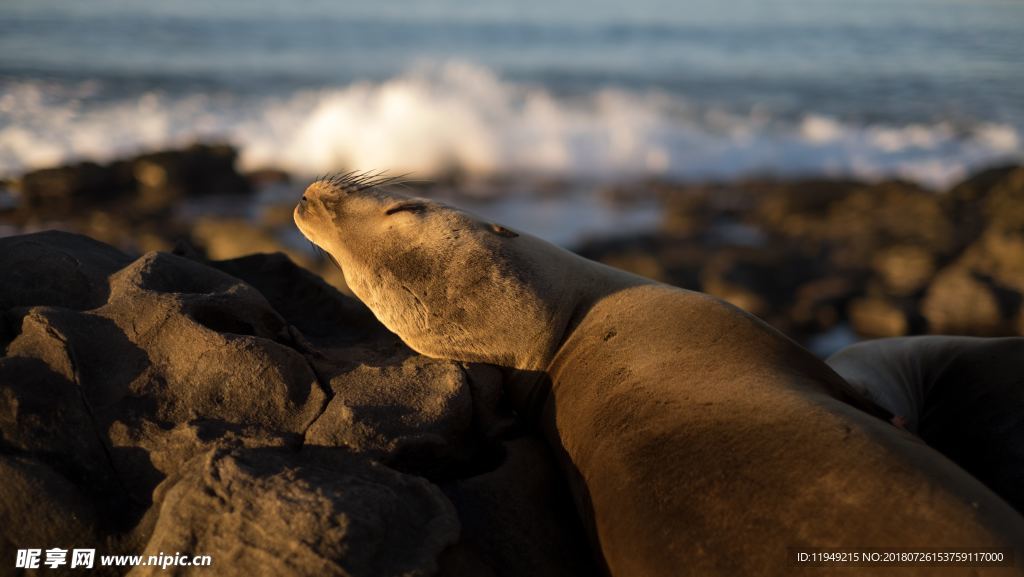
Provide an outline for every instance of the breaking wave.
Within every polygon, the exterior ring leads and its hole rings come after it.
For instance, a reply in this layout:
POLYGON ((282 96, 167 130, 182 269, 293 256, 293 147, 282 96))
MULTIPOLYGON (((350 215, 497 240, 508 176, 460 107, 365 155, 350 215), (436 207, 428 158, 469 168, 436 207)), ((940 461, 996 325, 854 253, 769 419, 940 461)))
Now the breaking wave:
POLYGON ((455 62, 418 68, 382 82, 365 82, 275 96, 251 96, 230 92, 178 94, 150 91, 129 98, 102 95, 104 88, 94 80, 64 86, 40 80, 9 81, 0 95, 0 176, 77 159, 107 160, 139 151, 183 145, 195 141, 227 140, 240 147, 242 168, 279 167, 305 176, 346 168, 384 168, 428 177, 456 170, 478 175, 528 175, 590 180, 654 177, 683 179, 732 178, 749 174, 853 176, 868 179, 898 176, 934 187, 944 187, 981 165, 1024 158, 1021 129, 1010 125, 989 123, 965 125, 948 122, 897 125, 855 124, 817 113, 786 119, 758 109, 742 113, 694 104, 673 93, 606 87, 582 96, 557 95, 545 87, 507 81, 481 66, 455 62))

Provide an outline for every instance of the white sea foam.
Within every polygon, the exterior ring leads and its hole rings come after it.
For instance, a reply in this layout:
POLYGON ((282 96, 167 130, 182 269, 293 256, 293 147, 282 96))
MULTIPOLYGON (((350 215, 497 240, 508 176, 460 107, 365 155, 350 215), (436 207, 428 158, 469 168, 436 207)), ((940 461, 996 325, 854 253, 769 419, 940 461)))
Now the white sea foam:
POLYGON ((197 140, 225 139, 239 145, 244 168, 275 166, 305 175, 347 168, 382 168, 429 177, 455 168, 479 175, 502 174, 542 175, 586 179, 612 179, 656 176, 674 178, 731 178, 750 173, 847 175, 871 179, 897 176, 935 187, 946 186, 974 168, 996 162, 1024 159, 1021 130, 1001 123, 962 127, 948 123, 893 125, 855 125, 813 112, 793 122, 775 118, 759 110, 743 114, 694 105, 672 94, 605 88, 583 97, 558 97, 544 88, 505 81, 487 69, 463 63, 421 67, 381 83, 362 82, 330 89, 296 92, 284 97, 257 97, 222 94, 195 94, 173 98, 155 91, 130 100, 95 98, 95 82, 69 87, 36 82, 11 83, 0 97, 0 175, 75 159, 107 160, 141 150, 181 145, 197 140))

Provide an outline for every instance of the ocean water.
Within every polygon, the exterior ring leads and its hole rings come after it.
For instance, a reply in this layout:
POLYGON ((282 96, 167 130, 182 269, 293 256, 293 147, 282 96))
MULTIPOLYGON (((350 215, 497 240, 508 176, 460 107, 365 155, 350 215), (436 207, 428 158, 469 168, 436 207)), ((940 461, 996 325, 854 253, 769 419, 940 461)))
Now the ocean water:
POLYGON ((204 140, 227 140, 239 146, 244 168, 280 167, 304 176, 347 168, 409 171, 426 178, 454 170, 480 175, 535 176, 585 180, 734 178, 748 174, 898 176, 942 188, 975 168, 1024 157, 1024 3, 1017 0, 524 0, 512 2, 457 0, 305 0, 298 2, 259 0, 144 2, 136 0, 5 0, 0 3, 0 176, 75 159, 107 160, 122 154, 204 140))

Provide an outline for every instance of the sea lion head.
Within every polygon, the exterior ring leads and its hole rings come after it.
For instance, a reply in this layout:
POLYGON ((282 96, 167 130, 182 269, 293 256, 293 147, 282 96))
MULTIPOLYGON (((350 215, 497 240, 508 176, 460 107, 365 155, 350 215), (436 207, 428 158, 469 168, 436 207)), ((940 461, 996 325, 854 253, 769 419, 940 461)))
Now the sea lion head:
POLYGON ((310 241, 328 253, 343 272, 347 284, 385 326, 416 351, 426 355, 453 360, 489 363, 528 371, 543 368, 556 350, 573 308, 567 301, 572 298, 566 289, 571 273, 545 254, 558 248, 527 234, 521 234, 446 204, 395 192, 391 179, 363 173, 351 173, 318 180, 307 188, 293 215, 298 228, 310 241))

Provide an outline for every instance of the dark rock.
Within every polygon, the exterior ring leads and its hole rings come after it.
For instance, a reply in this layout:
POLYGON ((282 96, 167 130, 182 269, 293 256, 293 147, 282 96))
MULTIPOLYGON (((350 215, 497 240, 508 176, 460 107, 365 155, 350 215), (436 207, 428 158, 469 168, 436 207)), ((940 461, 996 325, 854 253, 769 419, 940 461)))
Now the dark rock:
POLYGON ((1008 203, 990 214, 984 231, 957 259, 939 274, 929 288, 922 303, 922 311, 930 322, 930 331, 934 333, 977 335, 1002 335, 1023 334, 1014 319, 1024 312, 1021 305, 1024 300, 1024 211, 1019 221, 1015 207, 1020 202, 1024 202, 1024 181, 1018 189, 1011 178, 1015 172, 1007 176, 1003 188, 989 190, 986 202, 1003 194, 1021 196, 1017 201, 1008 203))
POLYGON ((26 173, 17 182, 17 188, 20 194, 21 208, 30 214, 64 217, 95 204, 108 202, 120 196, 130 189, 131 183, 118 179, 118 173, 95 163, 85 162, 78 164, 37 170, 26 173))
POLYGON ((948 193, 949 199, 957 202, 958 206, 983 202, 992 189, 1015 183, 1019 185, 1024 184, 1020 181, 1024 167, 1013 165, 1006 165, 985 169, 972 174, 968 178, 952 187, 948 193))
POLYGON ((957 248, 953 224, 945 212, 936 194, 904 183, 884 183, 855 191, 831 205, 828 216, 822 224, 822 238, 835 248, 833 259, 842 266, 854 266, 869 262, 879 249, 896 245, 917 247, 936 255, 948 255, 957 248))
POLYGON ((320 374, 331 374, 329 381, 333 396, 322 414, 309 428, 306 434, 306 444, 313 445, 343 447, 378 459, 412 461, 421 466, 450 454, 472 430, 472 395, 466 374, 458 365, 426 358, 400 350, 396 355, 337 370, 327 363, 317 363, 320 374))
POLYGON ((516 427, 515 419, 510 408, 503 404, 503 375, 497 367, 490 365, 465 363, 462 367, 466 372, 473 399, 473 412, 476 428, 485 439, 494 439, 503 437, 516 427))
POLYGON ((999 296, 993 286, 964 266, 951 265, 940 272, 929 287, 921 305, 921 312, 928 322, 928 331, 934 334, 948 334, 986 336, 1013 334, 1013 328, 1001 310, 999 296))
POLYGON ((245 177, 252 187, 257 188, 263 186, 274 184, 289 184, 292 180, 292 176, 285 170, 269 168, 265 168, 245 173, 245 177))
POLYGON ((821 238, 826 236, 825 223, 834 203, 845 198, 852 192, 865 186, 862 182, 838 180, 807 180, 788 183, 780 182, 744 183, 743 188, 754 200, 756 208, 749 215, 754 221, 768 230, 785 237, 798 238, 821 238))
POLYGON ((850 323, 856 332, 862 337, 869 338, 895 337, 920 332, 923 323, 917 316, 912 302, 873 296, 856 299, 850 303, 848 312, 850 323))
POLYGON ((911 184, 897 181, 868 184, 844 181, 824 182, 809 181, 777 185, 773 188, 755 187, 748 191, 758 199, 757 209, 749 216, 767 231, 785 237, 835 248, 833 258, 840 266, 866 266, 878 249, 895 245, 915 246, 940 255, 948 254, 958 246, 952 235, 953 226, 938 195, 911 184))
POLYGON ((272 229, 255 224, 243 218, 232 218, 205 216, 197 219, 193 224, 190 235, 195 244, 201 247, 210 258, 216 260, 224 260, 255 253, 287 252, 295 260, 301 260, 295 256, 305 256, 291 250, 287 251, 272 229))
POLYGON ((1018 166, 1005 172, 999 180, 992 185, 984 199, 983 208, 988 227, 993 227, 999 230, 1024 232, 1024 167, 1018 166))
POLYGON ((90 493, 94 499, 103 499, 116 488, 117 475, 108 456, 102 433, 89 410, 89 406, 72 380, 54 371, 42 360, 17 356, 17 347, 0 360, 0 446, 4 451, 33 456, 90 493))
POLYGON ((11 219, 10 218, 18 207, 19 192, 14 187, 12 182, 8 179, 0 178, 0 223, 11 219))
MULTIPOLYGON (((0 526, 0 558, 4 559, 3 575, 11 575, 18 549, 43 549, 57 547, 67 550, 69 557, 72 549, 103 549, 104 544, 97 530, 97 520, 87 498, 79 492, 76 486, 47 466, 24 457, 0 454, 0 518, 4 521, 0 526)), ((115 570, 101 567, 97 558, 90 575, 116 575, 115 570)), ((45 564, 45 553, 40 558, 40 570, 57 574, 73 574, 84 570, 64 572, 50 570, 45 564)))
POLYGON ((794 247, 776 247, 769 249, 737 247, 718 251, 710 256, 701 273, 701 289, 765 319, 785 330, 791 324, 783 313, 794 305, 794 297, 801 287, 826 274, 825 264, 812 255, 803 254, 794 247))
POLYGON ((931 280, 934 275, 936 267, 935 257, 932 252, 918 246, 896 245, 880 249, 874 254, 872 265, 886 292, 891 295, 900 297, 912 295, 922 290, 931 280))
POLYGON ((144 212, 158 212, 168 209, 183 198, 198 196, 248 193, 251 189, 250 183, 235 170, 237 151, 228 145, 205 145, 197 144, 182 150, 170 150, 141 155, 132 160, 132 172, 137 185, 136 207, 144 212))
POLYGON ((992 226, 984 234, 962 254, 958 262, 962 266, 990 279, 994 284, 1011 291, 1024 294, 1024 227, 1018 230, 1010 230, 992 226))
MULTIPOLYGON (((435 574, 439 553, 458 540, 459 524, 454 509, 438 488, 420 478, 397 473, 381 465, 356 458, 339 458, 331 462, 309 462, 301 455, 280 449, 216 449, 192 459, 177 477, 170 479, 161 487, 160 512, 143 556, 175 551, 201 552, 212 555, 217 575, 246 577, 264 575, 304 577, 310 575, 379 577, 435 574)), ((189 575, 187 568, 175 567, 165 570, 149 567, 137 572, 144 575, 189 575)))
POLYGON ((457 482, 445 489, 459 513, 464 535, 460 545, 469 550, 460 552, 460 559, 445 559, 441 572, 444 576, 492 574, 499 577, 534 576, 568 577, 597 574, 581 526, 559 472, 553 465, 546 445, 537 438, 525 437, 506 443, 506 457, 502 465, 494 471, 457 482), (469 563, 485 566, 490 573, 481 573, 479 569, 469 572, 461 565, 469 563))
POLYGON ((41 306, 51 305, 83 310, 99 306, 105 302, 109 291, 106 278, 130 262, 130 258, 109 246, 85 237, 56 231, 46 232, 0 239, 0 311, 18 307, 41 306))
POLYGON ((697 289, 700 285, 699 275, 709 251, 691 238, 649 234, 640 234, 631 237, 596 240, 588 242, 577 248, 576 252, 580 255, 629 272, 684 288, 697 289))
POLYGON ((787 313, 794 326, 800 333, 811 334, 826 331, 833 328, 846 317, 846 311, 849 301, 861 292, 862 279, 857 275, 848 273, 844 274, 832 274, 813 279, 802 285, 796 290, 792 305, 787 313))
MULTIPOLYGON (((501 374, 495 368, 429 359, 413 352, 374 320, 368 311, 281 255, 255 255, 214 263, 185 247, 180 254, 150 253, 135 260, 87 238, 61 233, 44 233, 0 240, 0 261, 19 271, 0 282, 4 355, 0 360, 0 467, 6 482, 0 489, 0 511, 28 525, 18 529, 31 538, 62 539, 45 545, 66 546, 62 526, 106 554, 157 554, 177 551, 212 555, 219 575, 431 575, 444 551, 460 539, 456 511, 436 485, 408 471, 448 484, 495 469, 501 461, 498 439, 517 428, 501 398, 501 374), (32 519, 18 496, 46 504, 32 519), (57 508, 77 517, 53 527, 57 508)), ((0 545, 6 552, 28 542, 0 528, 0 545)), ((535 455, 526 462, 532 476, 549 464, 535 455)), ((449 560, 477 546, 462 543, 444 555, 449 560)), ((523 489, 534 490, 539 482, 523 476, 523 489)), ((543 505, 530 515, 556 515, 543 505)), ((542 482, 552 491, 558 480, 545 476, 542 482)), ((489 552, 477 567, 491 567, 489 552)), ((548 558, 554 568, 565 560, 548 558)))
POLYGON ((692 236, 705 232, 716 217, 718 212, 712 204, 711 197, 712 191, 698 189, 675 191, 671 194, 663 194, 663 218, 660 228, 668 234, 678 236, 692 236))
POLYGON ((958 232, 969 245, 932 283, 922 303, 922 312, 929 320, 931 333, 979 335, 1001 335, 1022 334, 1016 319, 1022 312, 1021 304, 1024 299, 1024 187, 1024 167, 1005 167, 981 172, 948 192, 947 199, 958 219, 958 232))
POLYGON ((373 316, 369 309, 356 299, 341 294, 320 277, 297 265, 283 253, 270 254, 250 255, 227 260, 214 261, 207 264, 244 281, 259 290, 281 316, 315 344, 328 347, 338 344, 351 344, 357 341, 375 340, 392 336, 373 316))
POLYGON ((951 189, 943 198, 948 210, 956 219, 958 237, 962 244, 967 244, 981 234, 983 230, 991 225, 1017 229, 1024 228, 1024 209, 1020 208, 1024 200, 1024 167, 1016 166, 1002 166, 984 170, 974 174, 951 189))
POLYGON ((148 504, 157 485, 166 478, 178 475, 185 464, 198 455, 214 449, 261 448, 286 448, 297 452, 302 446, 301 434, 274 431, 257 424, 236 424, 218 420, 195 420, 174 425, 141 419, 128 422, 115 420, 107 429, 112 461, 124 485, 135 490, 139 500, 148 504))
MULTIPOLYGON (((319 275, 331 285, 348 294, 347 286, 339 269, 326 258, 307 251, 301 251, 281 240, 281 231, 267 226, 255 224, 244 219, 214 217, 206 216, 196 220, 190 232, 192 243, 201 249, 210 259, 217 260, 232 259, 255 253, 266 253, 283 252, 290 259, 301 266, 319 275)), ((288 226, 293 226, 289 217, 288 226)))
POLYGON ((175 423, 198 419, 219 419, 234 423, 256 422, 282 431, 301 432, 318 416, 326 396, 307 360, 293 348, 287 325, 257 290, 235 278, 195 262, 163 253, 150 253, 111 277, 112 297, 101 313, 113 320, 133 346, 143 353, 150 363, 129 385, 123 398, 127 403, 138 398, 149 399, 146 404, 132 403, 134 415, 175 423))
MULTIPOLYGON (((665 270, 663 261, 657 255, 631 251, 623 251, 604 255, 599 260, 606 265, 639 275, 650 279, 677 285, 682 284, 665 270)), ((695 286, 695 282, 689 286, 695 286)))

